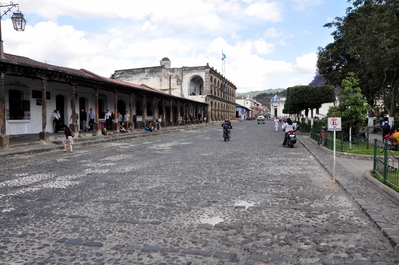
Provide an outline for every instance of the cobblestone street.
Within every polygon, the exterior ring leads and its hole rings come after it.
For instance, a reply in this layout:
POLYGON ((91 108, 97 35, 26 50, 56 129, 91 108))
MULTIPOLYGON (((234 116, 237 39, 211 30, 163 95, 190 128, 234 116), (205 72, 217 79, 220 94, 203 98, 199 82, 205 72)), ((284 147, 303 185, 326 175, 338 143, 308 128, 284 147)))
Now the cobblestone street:
POLYGON ((75 148, 74 153, 52 152, 1 158, 2 168, 0 175, 0 264, 72 264, 76 265, 101 264, 257 264, 279 264, 368 265, 399 264, 395 251, 388 241, 369 219, 299 141, 293 149, 282 147, 283 131, 274 132, 273 121, 258 125, 255 120, 233 123, 232 138, 229 142, 223 142, 221 126, 205 127, 197 130, 130 139, 122 142, 113 142, 75 148))

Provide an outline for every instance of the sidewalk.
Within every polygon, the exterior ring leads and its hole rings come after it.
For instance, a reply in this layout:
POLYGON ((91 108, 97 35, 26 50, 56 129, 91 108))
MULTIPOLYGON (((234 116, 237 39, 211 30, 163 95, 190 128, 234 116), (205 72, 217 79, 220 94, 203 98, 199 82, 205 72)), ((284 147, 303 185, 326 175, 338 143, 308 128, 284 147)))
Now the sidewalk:
MULTIPOLYGON (((47 141, 39 140, 39 134, 29 134, 10 136, 10 148, 0 148, 0 157, 22 154, 31 154, 64 149, 62 142, 65 137, 64 132, 59 133, 50 133, 47 141)), ((74 146, 76 147, 98 143, 122 140, 147 136, 152 136, 165 133, 172 133, 177 131, 188 130, 212 126, 211 124, 207 123, 205 124, 197 124, 181 126, 176 126, 162 127, 159 131, 157 130, 151 133, 142 129, 137 129, 133 132, 121 133, 115 133, 111 135, 107 135, 87 133, 80 133, 74 137, 74 146)))
MULTIPOLYGON (((336 181, 347 193, 359 207, 371 220, 390 242, 395 249, 399 257, 398 243, 399 245, 399 194, 393 191, 372 177, 371 172, 373 168, 373 158, 369 156, 336 153, 336 181)), ((298 134, 298 139, 315 158, 328 172, 331 176, 333 182, 334 162, 333 151, 319 145, 306 134, 298 134)), ((381 137, 381 135, 375 135, 375 137, 381 137)))

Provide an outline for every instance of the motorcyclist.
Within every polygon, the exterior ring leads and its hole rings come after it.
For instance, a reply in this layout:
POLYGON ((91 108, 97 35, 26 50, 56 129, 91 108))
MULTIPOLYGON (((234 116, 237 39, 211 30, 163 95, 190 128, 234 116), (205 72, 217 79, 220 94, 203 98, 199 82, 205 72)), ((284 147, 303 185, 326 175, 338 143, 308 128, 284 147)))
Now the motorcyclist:
POLYGON ((288 118, 286 124, 285 122, 283 126, 283 130, 285 133, 284 140, 282 145, 285 146, 287 141, 288 134, 290 131, 294 131, 296 130, 296 126, 295 125, 290 118, 288 118))
POLYGON ((231 123, 229 119, 225 119, 225 121, 223 122, 221 126, 224 128, 222 129, 226 129, 228 133, 229 138, 231 138, 231 131, 232 127, 231 123))

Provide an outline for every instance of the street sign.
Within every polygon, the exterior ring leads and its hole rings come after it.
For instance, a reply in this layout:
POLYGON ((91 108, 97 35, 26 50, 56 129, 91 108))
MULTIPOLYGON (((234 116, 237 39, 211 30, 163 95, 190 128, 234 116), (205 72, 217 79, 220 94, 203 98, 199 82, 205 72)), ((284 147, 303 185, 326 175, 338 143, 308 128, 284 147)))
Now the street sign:
POLYGON ((341 117, 331 117, 333 118, 328 118, 328 130, 331 131, 340 131, 342 130, 341 121, 341 117))

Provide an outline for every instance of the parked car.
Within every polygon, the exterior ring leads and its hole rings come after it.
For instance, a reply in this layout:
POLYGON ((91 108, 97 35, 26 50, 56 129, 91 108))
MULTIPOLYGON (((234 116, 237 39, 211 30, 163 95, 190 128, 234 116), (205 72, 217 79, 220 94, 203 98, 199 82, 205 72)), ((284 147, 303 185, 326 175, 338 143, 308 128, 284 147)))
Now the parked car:
POLYGON ((260 124, 265 124, 265 117, 263 116, 258 116, 257 119, 257 123, 260 124))

